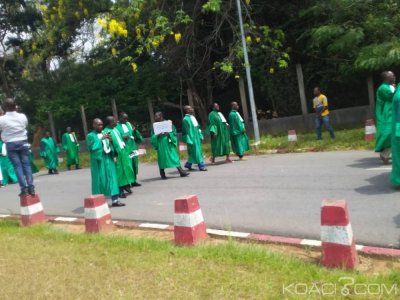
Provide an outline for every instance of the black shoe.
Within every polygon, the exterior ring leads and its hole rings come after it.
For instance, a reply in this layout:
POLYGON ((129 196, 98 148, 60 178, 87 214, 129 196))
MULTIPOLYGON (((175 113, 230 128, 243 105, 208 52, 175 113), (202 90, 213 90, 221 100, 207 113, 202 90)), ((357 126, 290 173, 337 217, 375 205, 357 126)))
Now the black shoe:
POLYGON ((77 170, 81 169, 79 165, 76 165, 75 169, 77 170))
POLYGON ((51 168, 48 172, 49 175, 52 175, 53 174, 53 170, 51 168))
POLYGON ((142 185, 136 182, 132 184, 131 183, 131 187, 138 187, 142 186, 142 185))
POLYGON ((190 175, 190 173, 186 172, 182 172, 181 174, 180 172, 180 177, 186 177, 190 175))
POLYGON ((67 169, 68 171, 72 169, 71 168, 70 166, 67 166, 67 169))
POLYGON ((30 188, 29 187, 28 192, 31 196, 34 196, 35 194, 35 189, 34 188, 30 188))
POLYGON ((19 197, 24 197, 29 196, 29 193, 26 191, 21 191, 21 194, 20 192, 19 197))
POLYGON ((124 188, 123 186, 123 190, 129 194, 132 194, 132 191, 130 187, 129 186, 125 186, 124 188))
POLYGON ((117 201, 112 203, 112 207, 121 207, 127 205, 119 201, 117 201))
POLYGON ((206 168, 199 168, 199 171, 208 171, 208 169, 206 168))
POLYGON ((121 198, 127 198, 127 196, 122 192, 121 192, 118 197, 121 198))
POLYGON ((55 169, 54 172, 54 174, 58 175, 59 174, 58 170, 55 169))
POLYGON ((165 176, 161 176, 162 181, 163 180, 167 180, 168 178, 165 176))

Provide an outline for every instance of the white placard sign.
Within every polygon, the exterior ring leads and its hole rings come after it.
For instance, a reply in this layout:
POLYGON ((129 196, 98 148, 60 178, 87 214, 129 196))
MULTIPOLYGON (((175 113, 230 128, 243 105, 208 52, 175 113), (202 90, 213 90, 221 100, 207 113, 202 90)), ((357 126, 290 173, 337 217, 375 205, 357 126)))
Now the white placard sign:
POLYGON ((153 123, 153 128, 155 136, 156 135, 158 135, 162 133, 167 133, 172 132, 172 122, 168 120, 169 121, 157 122, 153 123))

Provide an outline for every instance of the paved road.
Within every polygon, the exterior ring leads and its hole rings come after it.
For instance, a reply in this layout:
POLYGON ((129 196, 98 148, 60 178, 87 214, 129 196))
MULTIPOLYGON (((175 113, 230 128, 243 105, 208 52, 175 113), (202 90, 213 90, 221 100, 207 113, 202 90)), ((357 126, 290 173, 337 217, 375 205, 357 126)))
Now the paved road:
MULTIPOLYGON (((392 188, 389 183, 390 167, 382 166, 374 153, 363 151, 350 151, 348 152, 337 152, 271 155, 250 157, 248 161, 210 166, 208 172, 194 172, 187 178, 180 178, 175 170, 170 169, 170 179, 166 181, 159 180, 157 167, 153 164, 142 164, 140 168, 140 181, 144 186, 134 189, 134 194, 126 199, 127 206, 123 208, 112 208, 112 214, 115 219, 125 219, 166 223, 173 223, 173 204, 176 197, 186 194, 198 194, 203 212, 208 227, 314 239, 319 239, 320 231, 320 202, 325 199, 347 199, 353 228, 357 243, 400 248, 399 232, 400 222, 400 192, 392 188)), ((83 216, 83 198, 90 193, 90 174, 88 169, 64 172, 57 176, 39 175, 35 177, 37 187, 47 214, 69 216, 83 216)), ((19 213, 17 193, 18 187, 14 185, 0 189, 0 213, 19 213)))

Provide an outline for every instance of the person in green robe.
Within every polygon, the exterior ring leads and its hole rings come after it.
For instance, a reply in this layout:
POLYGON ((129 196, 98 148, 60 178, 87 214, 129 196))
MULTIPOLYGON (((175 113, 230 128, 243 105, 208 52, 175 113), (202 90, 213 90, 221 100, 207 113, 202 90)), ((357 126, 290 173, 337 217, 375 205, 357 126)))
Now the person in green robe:
POLYGON ((2 175, 2 185, 13 184, 18 182, 18 178, 17 177, 13 166, 8 156, 7 157, 7 152, 5 143, 1 140, 1 136, 0 139, 0 164, 2 175))
POLYGON ((116 153, 117 161, 117 165, 116 167, 117 171, 117 175, 120 191, 119 198, 126 198, 124 191, 131 195, 132 193, 130 186, 134 181, 134 175, 132 166, 132 162, 129 156, 130 153, 120 133, 116 128, 117 122, 113 116, 106 117, 106 127, 104 131, 109 133, 111 137, 111 141, 116 153))
POLYGON ((382 161, 386 164, 388 164, 391 153, 391 145, 392 123, 392 102, 395 89, 394 85, 396 80, 394 73, 390 71, 384 71, 381 76, 383 83, 381 84, 376 93, 376 129, 377 127, 376 137, 375 152, 380 152, 380 157, 382 161))
POLYGON ((75 169, 80 169, 79 164, 79 152, 80 146, 78 141, 74 132, 72 132, 71 127, 67 127, 66 129, 66 133, 63 134, 62 139, 62 146, 64 151, 66 151, 66 161, 67 169, 70 170, 72 165, 75 165, 75 169))
POLYGON ((249 144, 249 140, 245 128, 245 124, 243 119, 238 111, 239 110, 239 106, 237 102, 231 102, 231 111, 228 118, 229 118, 230 130, 231 145, 234 153, 238 156, 240 160, 243 160, 244 153, 250 150, 249 144))
POLYGON ((392 158, 392 169, 390 179, 391 184, 396 187, 400 187, 400 84, 399 84, 393 97, 392 106, 393 104, 392 111, 392 132, 391 136, 392 158))
MULTIPOLYGON (((177 168, 178 171, 181 177, 185 177, 190 175, 182 169, 177 149, 178 144, 178 140, 175 127, 172 123, 172 132, 163 132, 156 135, 153 128, 151 134, 151 142, 157 152, 158 163, 160 174, 162 179, 167 179, 165 172, 165 168, 177 168)), ((165 120, 162 112, 155 112, 155 122, 164 122, 165 120)))
POLYGON ((115 156, 116 154, 112 145, 112 138, 110 132, 103 132, 103 122, 97 118, 93 120, 93 130, 87 135, 86 140, 88 150, 90 154, 90 164, 92 184, 92 195, 101 194, 107 197, 111 197, 112 205, 114 207, 118 207, 125 206, 125 204, 119 201, 119 193, 120 193, 117 176, 116 166, 117 160, 115 156))
POLYGON ((202 144, 203 136, 198 122, 194 115, 194 109, 188 105, 184 107, 185 116, 182 122, 182 141, 187 144, 188 161, 185 163, 184 167, 189 170, 193 170, 192 165, 197 164, 200 171, 207 171, 204 161, 202 148, 202 144))
POLYGON ((32 174, 38 173, 39 171, 37 167, 34 162, 34 159, 32 151, 30 149, 29 160, 32 172, 32 174))
POLYGON ((45 136, 45 137, 41 139, 40 146, 40 155, 43 159, 46 167, 48 170, 48 174, 59 174, 58 169, 59 164, 58 153, 59 153, 59 149, 55 142, 51 136, 49 131, 46 131, 45 136))
POLYGON ((220 111, 219 103, 212 103, 212 111, 208 114, 207 128, 206 132, 211 135, 211 143, 212 153, 211 162, 215 164, 215 158, 221 156, 226 156, 226 162, 232 162, 229 157, 230 152, 229 129, 229 125, 226 120, 224 116, 220 111))
MULTIPOLYGON (((119 121, 117 124, 116 128, 121 135, 125 143, 129 153, 138 149, 138 145, 143 142, 143 138, 139 130, 128 121, 128 114, 122 111, 119 115, 119 121)), ((134 180, 130 187, 138 187, 142 185, 137 182, 138 170, 138 156, 133 156, 132 158, 133 178, 134 180)))

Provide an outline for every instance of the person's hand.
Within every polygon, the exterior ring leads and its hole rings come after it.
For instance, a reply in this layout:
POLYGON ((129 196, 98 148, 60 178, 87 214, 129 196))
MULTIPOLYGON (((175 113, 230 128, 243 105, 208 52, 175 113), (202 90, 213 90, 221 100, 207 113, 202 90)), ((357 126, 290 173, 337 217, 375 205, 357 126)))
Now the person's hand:
POLYGON ((124 141, 125 140, 129 140, 131 138, 128 136, 123 136, 124 141))

